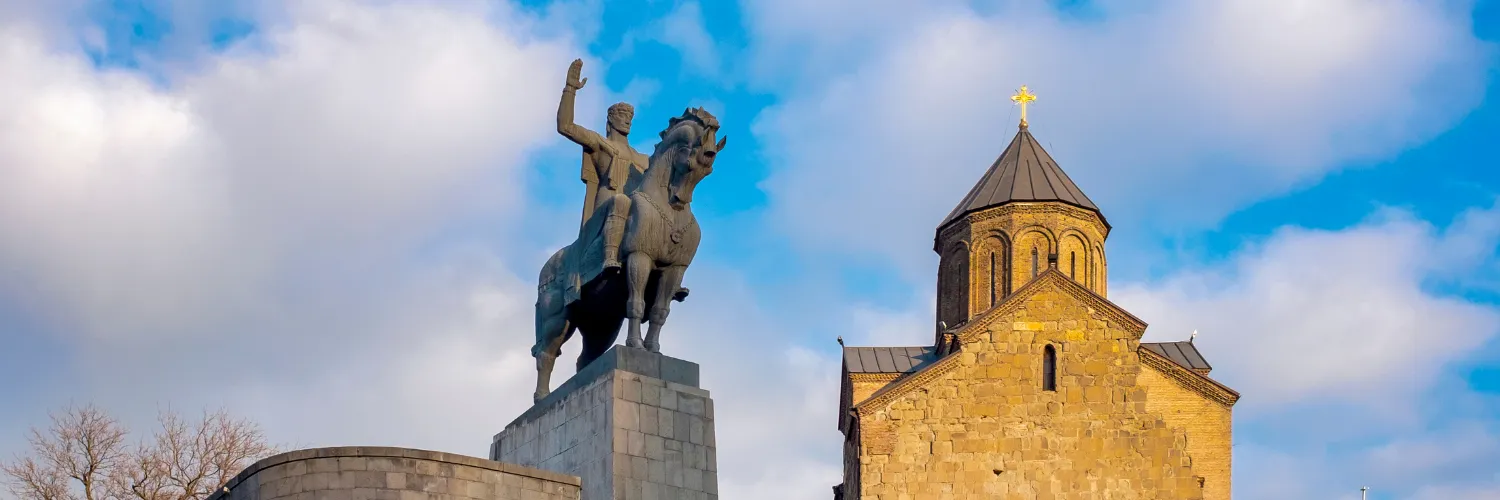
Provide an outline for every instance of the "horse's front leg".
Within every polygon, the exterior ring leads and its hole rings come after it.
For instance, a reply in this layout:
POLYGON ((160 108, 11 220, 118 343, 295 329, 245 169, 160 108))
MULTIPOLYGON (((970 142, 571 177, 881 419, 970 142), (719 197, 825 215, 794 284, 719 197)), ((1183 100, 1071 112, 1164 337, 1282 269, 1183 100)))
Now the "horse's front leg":
POLYGON ((626 316, 628 320, 628 329, 626 347, 642 348, 641 324, 646 312, 645 292, 653 267, 653 259, 642 252, 636 251, 630 253, 626 259, 627 284, 629 291, 629 297, 626 306, 626 316))
POLYGON ((686 266, 676 265, 663 269, 659 278, 656 293, 648 319, 650 323, 649 328, 644 340, 644 347, 650 351, 656 353, 660 353, 659 336, 661 329, 670 313, 670 304, 674 297, 682 292, 680 286, 685 274, 686 266))

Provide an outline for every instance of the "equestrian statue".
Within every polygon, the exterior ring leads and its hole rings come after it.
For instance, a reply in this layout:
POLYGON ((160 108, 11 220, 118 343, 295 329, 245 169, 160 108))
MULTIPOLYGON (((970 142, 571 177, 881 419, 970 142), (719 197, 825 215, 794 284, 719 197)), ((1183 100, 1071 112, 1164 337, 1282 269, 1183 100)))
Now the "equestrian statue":
POLYGON ((534 401, 539 401, 549 393, 551 371, 564 343, 576 332, 582 332, 583 346, 575 368, 581 370, 613 346, 622 323, 628 320, 626 346, 659 352, 659 333, 670 311, 670 301, 684 301, 689 291, 681 286, 684 274, 695 255, 701 234, 691 210, 692 194, 697 183, 711 173, 716 155, 726 146, 723 138, 714 143, 719 124, 715 117, 701 108, 685 110, 681 117, 672 118, 649 157, 634 150, 628 141, 634 110, 628 103, 613 104, 608 111, 604 136, 573 123, 575 95, 588 79, 580 78, 582 60, 576 60, 570 65, 557 116, 558 132, 583 148, 582 179, 587 188, 578 239, 554 253, 540 271, 536 309, 536 342, 531 351, 537 362, 538 377, 534 401), (641 322, 649 322, 648 332, 642 337, 641 322))

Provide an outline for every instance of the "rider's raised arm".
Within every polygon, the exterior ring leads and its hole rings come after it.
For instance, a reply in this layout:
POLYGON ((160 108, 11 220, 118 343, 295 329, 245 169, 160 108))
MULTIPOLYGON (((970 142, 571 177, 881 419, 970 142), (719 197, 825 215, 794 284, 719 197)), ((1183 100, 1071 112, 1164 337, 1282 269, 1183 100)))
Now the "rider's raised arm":
POLYGON ((574 110, 577 90, 583 87, 587 80, 578 78, 582 64, 581 60, 575 60, 569 69, 568 77, 562 95, 557 114, 557 129, 559 133, 590 151, 598 149, 603 140, 600 135, 581 126, 577 125, 574 121, 574 110))

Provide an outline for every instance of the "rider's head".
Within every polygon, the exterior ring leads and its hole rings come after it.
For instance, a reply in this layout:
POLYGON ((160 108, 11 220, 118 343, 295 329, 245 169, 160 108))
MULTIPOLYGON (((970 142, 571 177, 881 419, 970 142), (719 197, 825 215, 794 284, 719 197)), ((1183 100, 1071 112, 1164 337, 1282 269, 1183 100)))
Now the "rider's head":
POLYGON ((633 106, 625 102, 621 102, 613 105, 608 108, 607 117, 607 125, 612 129, 622 134, 629 134, 634 113, 633 106))

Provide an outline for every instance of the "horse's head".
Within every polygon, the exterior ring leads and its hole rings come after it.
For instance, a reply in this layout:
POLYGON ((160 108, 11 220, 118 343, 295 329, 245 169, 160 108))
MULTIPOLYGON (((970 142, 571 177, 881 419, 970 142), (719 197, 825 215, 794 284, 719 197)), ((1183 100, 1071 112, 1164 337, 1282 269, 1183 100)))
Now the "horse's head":
POLYGON ((661 139, 651 161, 653 167, 660 166, 670 168, 670 175, 667 181, 668 201, 673 208, 681 210, 691 203, 694 189, 697 183, 712 172, 712 167, 718 153, 725 147, 727 138, 714 142, 719 123, 713 115, 701 108, 687 109, 681 117, 672 118, 667 129, 661 133, 661 139))

